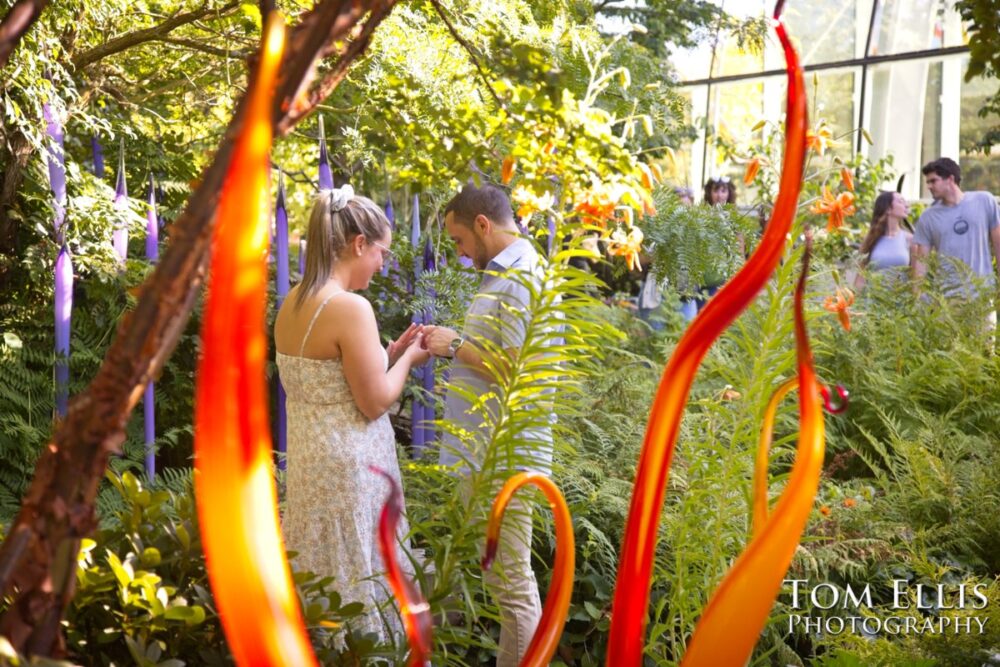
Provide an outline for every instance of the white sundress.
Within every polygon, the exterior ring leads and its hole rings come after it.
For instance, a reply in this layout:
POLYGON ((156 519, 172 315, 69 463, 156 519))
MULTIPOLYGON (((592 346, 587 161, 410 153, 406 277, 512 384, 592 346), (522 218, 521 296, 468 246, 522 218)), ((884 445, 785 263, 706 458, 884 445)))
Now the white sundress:
MULTIPOLYGON (((393 430, 387 413, 372 421, 358 409, 344 375, 341 359, 309 359, 301 355, 318 315, 337 292, 323 301, 310 321, 298 356, 277 353, 276 362, 286 395, 287 446, 286 507, 282 525, 287 548, 298 553, 292 562, 295 570, 335 577, 335 586, 344 602, 364 602, 367 612, 361 619, 361 627, 352 622, 354 629, 377 634, 383 640, 402 631, 395 608, 377 611, 391 595, 377 542, 377 527, 380 513, 389 491, 386 479, 368 469, 372 464, 386 471, 400 484, 400 473, 393 430)), ((405 572, 412 569, 403 550, 408 527, 403 517, 397 529, 397 557, 405 572)))

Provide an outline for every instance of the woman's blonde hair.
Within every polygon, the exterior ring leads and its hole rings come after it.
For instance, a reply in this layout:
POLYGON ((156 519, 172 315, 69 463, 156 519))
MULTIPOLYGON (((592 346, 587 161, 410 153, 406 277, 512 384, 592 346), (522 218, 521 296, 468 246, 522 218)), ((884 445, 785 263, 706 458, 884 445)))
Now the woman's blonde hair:
POLYGON ((376 242, 391 230, 390 224, 383 211, 370 198, 353 195, 341 209, 334 211, 334 204, 337 199, 336 191, 328 190, 321 192, 311 212, 307 236, 305 271, 295 301, 296 308, 301 307, 307 299, 318 292, 329 278, 333 267, 344 250, 358 235, 362 235, 368 243, 376 242))

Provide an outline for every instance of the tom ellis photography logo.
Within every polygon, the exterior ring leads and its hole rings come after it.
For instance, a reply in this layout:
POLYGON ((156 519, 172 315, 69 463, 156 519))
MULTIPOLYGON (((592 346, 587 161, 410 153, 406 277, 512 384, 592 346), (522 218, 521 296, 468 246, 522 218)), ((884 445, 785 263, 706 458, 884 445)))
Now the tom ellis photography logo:
POLYGON ((806 613, 790 613, 788 620, 788 632, 798 631, 836 635, 846 632, 868 635, 939 634, 983 634, 990 619, 986 584, 914 584, 902 579, 893 579, 890 586, 864 585, 860 590, 849 585, 842 588, 829 583, 811 584, 805 579, 786 579, 783 584, 790 589, 790 605, 793 610, 810 610, 806 613), (946 611, 958 611, 966 613, 949 615, 946 611), (890 608, 894 613, 886 615, 882 612, 890 608), (875 600, 882 604, 875 610, 875 600))

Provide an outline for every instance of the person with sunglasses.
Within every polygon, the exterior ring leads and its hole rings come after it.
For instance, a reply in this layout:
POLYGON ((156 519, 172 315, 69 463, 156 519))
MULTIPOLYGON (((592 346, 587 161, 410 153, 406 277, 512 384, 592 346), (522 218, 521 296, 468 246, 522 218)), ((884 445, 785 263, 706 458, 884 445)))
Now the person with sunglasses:
MULTIPOLYGON (((350 185, 321 192, 311 214, 307 235, 308 249, 303 280, 291 290, 278 313, 274 329, 278 372, 287 396, 287 494, 282 527, 288 549, 298 553, 293 562, 294 569, 335 577, 344 602, 364 602, 367 611, 353 628, 385 639, 402 631, 398 614, 392 608, 375 537, 385 491, 385 481, 368 468, 374 465, 401 481, 394 432, 386 411, 398 400, 411 369, 428 361, 430 353, 421 347, 422 329, 414 324, 386 349, 381 346, 373 305, 356 291, 365 288, 391 252, 391 227, 380 207, 366 197, 355 196, 350 185)), ((399 563, 412 562, 404 552, 408 527, 403 520, 398 526, 399 563)))

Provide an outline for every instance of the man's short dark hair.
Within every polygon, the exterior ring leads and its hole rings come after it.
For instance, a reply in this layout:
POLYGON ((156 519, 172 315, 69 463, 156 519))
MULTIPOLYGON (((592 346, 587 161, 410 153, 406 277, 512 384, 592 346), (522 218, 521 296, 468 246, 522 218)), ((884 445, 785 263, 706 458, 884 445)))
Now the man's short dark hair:
POLYGON ((471 228, 477 215, 484 215, 495 223, 503 225, 512 224, 514 219, 511 203, 506 193, 498 187, 487 184, 477 188, 473 183, 467 183, 458 194, 451 199, 445 208, 444 215, 454 213, 454 220, 467 227, 471 228))
POLYGON ((933 172, 943 179, 947 179, 949 176, 953 177, 956 185, 959 185, 961 181, 961 167, 953 160, 946 157, 942 157, 928 163, 922 167, 922 174, 926 176, 933 172))

